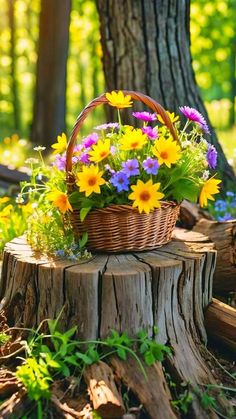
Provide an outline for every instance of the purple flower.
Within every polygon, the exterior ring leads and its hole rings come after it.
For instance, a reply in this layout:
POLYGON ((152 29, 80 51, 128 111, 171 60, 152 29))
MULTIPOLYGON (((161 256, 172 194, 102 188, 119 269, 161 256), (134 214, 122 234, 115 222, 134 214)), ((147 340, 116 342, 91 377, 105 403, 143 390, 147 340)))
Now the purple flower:
POLYGON ((211 169, 215 169, 217 165, 217 154, 218 154, 214 146, 210 144, 208 146, 207 156, 206 154, 208 164, 211 169))
POLYGON ((106 169, 109 173, 110 171, 110 175, 111 173, 112 175, 116 173, 114 169, 113 170, 109 164, 105 164, 104 169, 105 167, 105 171, 106 169))
POLYGON ((105 130, 109 128, 116 129, 120 128, 119 127, 119 123, 105 123, 107 124, 103 124, 95 127, 94 129, 99 130, 105 130))
POLYGON ((98 139, 99 138, 97 133, 93 133, 89 135, 85 138, 84 139, 82 143, 85 148, 90 148, 92 145, 97 143, 98 139))
POLYGON ((120 172, 115 173, 112 177, 110 181, 113 186, 115 186, 118 192, 127 191, 128 191, 129 187, 129 180, 127 176, 124 172, 120 171, 120 172))
POLYGON ((59 154, 58 153, 55 157, 55 161, 53 162, 53 166, 55 166, 60 170, 65 170, 66 160, 66 155, 62 156, 59 154))
POLYGON ((139 175, 139 164, 137 159, 130 159, 125 162, 122 163, 122 172, 126 174, 127 177, 139 175))
POLYGON ((227 213, 223 216, 219 216, 218 215, 217 220, 221 222, 228 221, 233 219, 232 215, 229 213, 227 213))
POLYGON ((85 164, 89 164, 90 162, 89 158, 89 154, 88 153, 84 153, 80 155, 79 159, 81 163, 85 164))
POLYGON ((133 112, 132 115, 136 118, 144 121, 147 122, 155 121, 157 119, 156 114, 152 114, 148 112, 142 111, 144 112, 133 112))
POLYGON ((117 151, 117 147, 113 146, 112 147, 111 145, 110 150, 111 155, 115 155, 117 151))
MULTIPOLYGON (((56 166, 59 170, 64 171, 66 166, 66 156, 64 155, 57 154, 55 157, 55 161, 53 162, 53 166, 56 166)), ((79 159, 79 157, 75 156, 73 157, 72 158, 72 163, 75 164, 79 159)))
POLYGON ((74 153, 82 152, 80 151, 83 149, 83 145, 81 144, 79 144, 75 146, 74 149, 74 153))
POLYGON ((149 157, 146 157, 148 158, 144 161, 143 162, 142 166, 145 170, 147 174, 149 174, 156 175, 160 166, 157 160, 158 159, 153 159, 149 157))
POLYGON ((188 106, 184 106, 179 108, 186 118, 198 124, 200 127, 204 132, 209 134, 210 132, 207 124, 205 119, 201 113, 194 108, 192 108, 188 106))
POLYGON ((143 133, 148 135, 148 137, 152 139, 156 139, 158 136, 158 134, 156 130, 149 126, 145 127, 143 127, 142 130, 143 133))

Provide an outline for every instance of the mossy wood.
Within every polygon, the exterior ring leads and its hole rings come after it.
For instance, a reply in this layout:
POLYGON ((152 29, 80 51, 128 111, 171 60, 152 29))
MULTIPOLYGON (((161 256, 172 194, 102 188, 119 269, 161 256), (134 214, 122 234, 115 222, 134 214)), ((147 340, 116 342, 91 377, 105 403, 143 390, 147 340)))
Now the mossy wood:
MULTIPOLYGON (((62 329, 66 330, 74 325, 78 325, 78 335, 83 339, 91 339, 102 338, 108 335, 111 329, 121 332, 125 331, 132 336, 142 329, 146 329, 151 337, 154 325, 159 327, 158 341, 170 345, 174 354, 166 360, 165 369, 176 383, 188 382, 194 387, 203 384, 216 383, 209 361, 210 356, 205 347, 207 337, 204 322, 204 311, 212 301, 212 282, 216 259, 216 253, 211 242, 199 233, 176 229, 172 242, 154 251, 113 255, 102 254, 93 256, 92 260, 82 263, 53 260, 33 252, 24 238, 15 239, 5 247, 0 290, 1 308, 5 310, 8 321, 11 326, 37 327, 45 318, 55 318, 61 313, 60 322, 62 329)), ((171 397, 161 364, 147 368, 148 382, 132 359, 125 362, 113 358, 110 365, 119 377, 135 393, 152 419, 178 417, 170 405, 171 397)), ((218 418, 214 412, 205 412, 196 398, 192 404, 191 418, 218 418)), ((224 410, 226 402, 219 400, 220 405, 224 410)), ((96 399, 96 395, 91 396, 96 399)))

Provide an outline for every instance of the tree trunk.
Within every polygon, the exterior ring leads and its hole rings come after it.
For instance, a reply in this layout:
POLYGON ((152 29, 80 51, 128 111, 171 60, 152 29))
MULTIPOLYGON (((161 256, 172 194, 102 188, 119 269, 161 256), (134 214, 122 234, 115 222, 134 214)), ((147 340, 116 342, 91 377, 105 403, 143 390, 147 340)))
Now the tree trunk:
POLYGON ((36 91, 35 96, 33 122, 31 136, 31 140, 35 143, 47 146, 56 141, 56 136, 62 133, 65 129, 66 74, 66 70, 69 36, 69 27, 71 4, 71 0, 57 1, 59 0, 42 0, 42 5, 40 19, 40 29, 37 70, 36 91))
POLYGON ((16 56, 15 47, 16 42, 15 33, 15 14, 14 12, 15 0, 9 0, 8 6, 9 8, 9 16, 10 38, 10 46, 11 68, 11 83, 12 93, 13 109, 14 119, 13 117, 14 125, 14 129, 18 131, 19 129, 20 131, 20 105, 18 89, 17 76, 16 78, 17 70, 16 56))
POLYGON ((106 86, 109 91, 116 89, 124 89, 137 90, 147 94, 160 102, 164 107, 176 112, 180 106, 187 105, 195 107, 205 116, 212 132, 211 141, 216 147, 219 153, 219 161, 218 170, 225 175, 222 181, 226 184, 236 180, 233 170, 228 163, 211 125, 196 83, 192 67, 192 61, 190 51, 190 1, 168 0, 127 0, 121 1, 111 0, 107 1, 101 0, 96 0, 100 21, 101 38, 103 53, 103 63, 106 86))
MULTIPOLYGON (((37 327, 44 318, 55 319, 61 311, 60 323, 63 331, 74 325, 78 325, 78 334, 82 339, 87 340, 106 337, 112 329, 133 336, 139 331, 145 329, 151 337, 155 325, 159 328, 158 340, 171 346, 173 353, 166 361, 165 370, 180 387, 182 382, 189 383, 194 388, 216 383, 212 368, 206 361, 210 356, 204 345, 207 339, 204 321, 204 311, 212 300, 212 284, 216 255, 213 245, 199 233, 176 229, 172 242, 159 248, 155 251, 114 255, 103 254, 97 255, 85 263, 52 260, 34 253, 23 237, 15 239, 7 245, 4 254, 0 295, 1 301, 0 308, 5 311, 9 326, 37 327)), ((177 416, 171 409, 168 385, 160 367, 147 369, 148 383, 131 359, 124 363, 112 359, 111 365, 124 383, 134 391, 151 418, 164 418, 177 416)), ((219 418, 214 412, 204 412, 198 399, 194 399, 191 412, 191 419, 219 418)), ((219 397, 219 405, 225 413, 225 402, 219 397)))

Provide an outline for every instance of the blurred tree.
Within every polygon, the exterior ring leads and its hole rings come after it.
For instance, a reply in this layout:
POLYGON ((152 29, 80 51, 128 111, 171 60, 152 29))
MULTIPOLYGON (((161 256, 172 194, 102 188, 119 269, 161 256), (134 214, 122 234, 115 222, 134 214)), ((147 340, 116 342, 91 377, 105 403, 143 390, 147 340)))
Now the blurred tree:
POLYGON ((16 42, 15 37, 16 39, 15 16, 15 0, 9 0, 8 4, 9 16, 10 38, 10 47, 11 69, 11 86, 12 94, 13 108, 14 124, 14 128, 16 131, 20 130, 20 105, 18 92, 17 71, 17 66, 16 53, 15 48, 16 42))
MULTIPOLYGON (((196 107, 206 118, 209 125, 209 119, 198 89, 196 83, 192 67, 192 61, 190 51, 190 0, 185 1, 173 0, 125 0, 121 2, 114 0, 107 1, 96 0, 100 21, 101 38, 103 53, 103 64, 106 84, 108 90, 119 89, 131 89, 143 92, 158 100, 164 107, 176 112, 179 106, 186 105, 196 107)), ((219 170, 223 175, 223 181, 226 187, 228 182, 235 182, 235 176, 228 162, 218 141, 214 130, 210 126, 212 134, 211 140, 219 152, 219 170)))
POLYGON ((55 141, 56 136, 65 130, 65 108, 66 86, 66 68, 68 51, 69 33, 69 26, 71 6, 71 0, 57 1, 59 0, 41 0, 40 27, 37 72, 36 88, 31 136, 31 140, 35 143, 42 145, 47 145, 55 141))
POLYGON ((218 100, 223 98, 230 99, 229 125, 232 126, 235 122, 235 107, 236 85, 236 69, 235 65, 236 55, 236 0, 192 0, 191 5, 191 49, 193 56, 193 67, 196 72, 196 76, 197 82, 201 89, 204 100, 211 101, 216 99, 218 100))

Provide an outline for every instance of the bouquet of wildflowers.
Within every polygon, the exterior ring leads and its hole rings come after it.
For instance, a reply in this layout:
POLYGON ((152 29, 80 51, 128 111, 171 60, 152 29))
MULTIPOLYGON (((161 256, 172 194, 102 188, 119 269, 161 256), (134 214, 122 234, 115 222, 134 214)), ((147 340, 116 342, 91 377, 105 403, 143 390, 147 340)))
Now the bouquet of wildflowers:
MULTIPOLYGON (((147 112, 133 112, 134 121, 141 121, 142 127, 136 128, 132 125, 123 125, 122 120, 121 110, 132 106, 131 96, 125 95, 122 91, 114 92, 105 94, 109 105, 117 108, 118 120, 97 126, 92 133, 85 138, 75 147, 72 160, 73 164, 72 170, 74 175, 77 188, 69 196, 57 189, 52 190, 46 197, 62 212, 71 211, 75 208, 80 209, 80 217, 82 221, 91 210, 112 205, 129 205, 147 214, 154 209, 159 208, 162 200, 181 202, 184 198, 196 203, 199 198, 200 206, 206 206, 208 200, 214 200, 213 195, 218 193, 220 181, 214 176, 210 177, 210 169, 215 169, 217 164, 217 153, 215 147, 206 141, 203 134, 209 134, 209 129, 203 116, 196 110, 187 106, 180 107, 180 111, 186 118, 185 126, 181 128, 179 117, 173 113, 167 112, 172 123, 175 127, 178 137, 178 142, 173 139, 170 132, 160 115, 147 112)), ((55 157, 54 165, 60 170, 65 170, 65 151, 68 144, 64 133, 53 146, 55 157)))
MULTIPOLYGON (((217 167, 217 153, 214 146, 207 142, 203 135, 210 133, 204 117, 196 110, 187 106, 181 107, 180 111, 187 120, 182 129, 179 116, 167 111, 168 119, 168 127, 160 114, 147 112, 133 112, 134 125, 126 125, 122 123, 122 112, 133 105, 131 96, 120 91, 106 94, 106 100, 109 105, 117 109, 117 122, 109 122, 95 127, 93 132, 81 140, 73 149, 70 174, 73 178, 73 186, 69 194, 66 185, 66 154, 69 150, 66 135, 63 133, 52 146, 54 151, 52 165, 46 165, 42 156, 43 147, 34 148, 39 154, 39 160, 29 159, 32 173, 31 182, 22 184, 22 191, 18 199, 24 201, 24 195, 27 194, 34 206, 34 214, 28 221, 29 226, 28 235, 31 245, 39 249, 68 254, 73 258, 81 256, 81 249, 94 230, 89 221, 84 229, 88 214, 108 209, 116 212, 120 208, 128 210, 124 228, 130 225, 131 210, 138 230, 137 235, 146 238, 146 244, 149 239, 148 233, 153 235, 152 248, 168 241, 172 235, 170 229, 174 226, 178 210, 176 205, 184 199, 199 203, 203 208, 219 191, 220 180, 209 172, 217 167), (169 234, 167 241, 162 232, 163 218, 155 225, 147 220, 147 216, 157 217, 159 208, 169 214, 167 207, 177 208, 166 218, 169 234), (71 224, 79 211, 79 228, 80 240, 78 244, 71 229, 71 224), (141 220, 136 214, 146 215, 141 220), (147 222, 149 233, 143 226, 147 222), (158 230, 160 239, 156 236, 158 230)), ((110 236, 111 250, 114 237, 117 234, 111 231, 110 236)), ((109 225, 119 224, 119 220, 113 219, 109 225)), ((149 247, 142 243, 137 247, 142 249, 149 247)), ((138 248, 128 244, 124 249, 138 248)), ((108 243, 106 230, 102 234, 108 243)), ((101 222, 107 223, 106 214, 101 222)), ((125 236, 131 236, 128 229, 125 236)))

